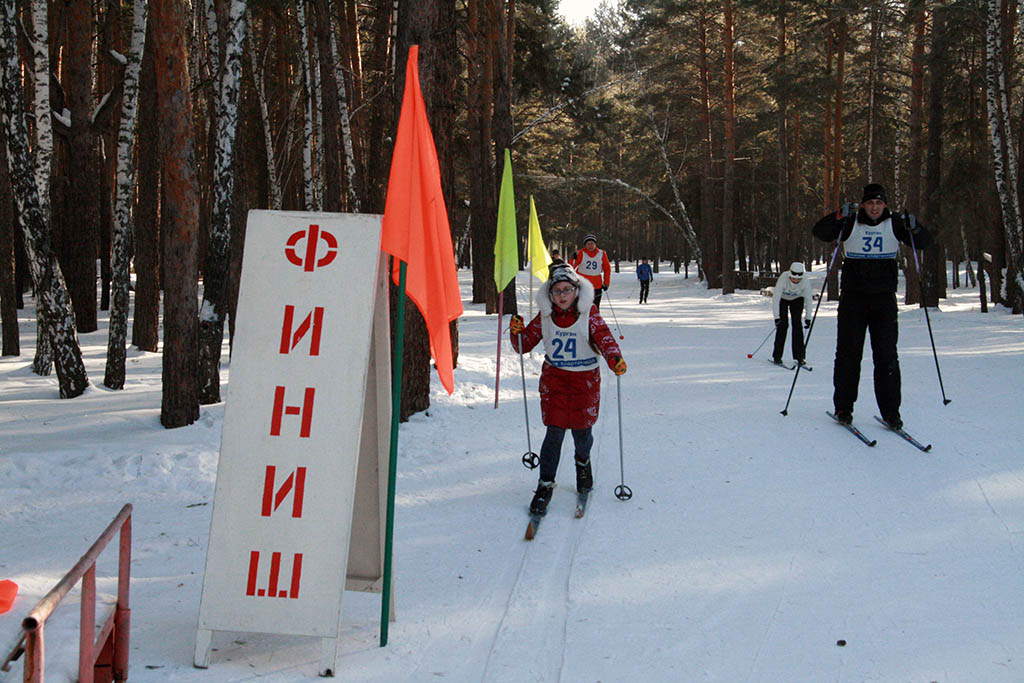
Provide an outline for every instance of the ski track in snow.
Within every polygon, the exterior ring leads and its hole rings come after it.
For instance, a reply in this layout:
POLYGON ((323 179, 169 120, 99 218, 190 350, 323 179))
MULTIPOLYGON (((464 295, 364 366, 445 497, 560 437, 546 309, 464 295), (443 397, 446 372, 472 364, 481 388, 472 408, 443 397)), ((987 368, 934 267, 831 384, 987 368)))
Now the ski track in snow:
POLYGON ((570 606, 569 585, 574 557, 584 527, 572 517, 574 508, 564 504, 571 499, 565 492, 559 497, 557 488, 546 517, 533 541, 527 542, 522 564, 488 654, 481 678, 488 681, 520 681, 524 680, 552 681, 561 680, 566 638, 566 625, 570 606))
MULTIPOLYGON (((549 511, 532 541, 523 541, 525 546, 515 581, 510 591, 482 669, 481 681, 522 681, 522 661, 529 661, 529 681, 562 681, 567 664, 566 649, 572 604, 572 582, 579 546, 585 534, 592 507, 588 504, 588 513, 581 519, 575 519, 575 471, 572 452, 572 435, 567 432, 559 465, 559 478, 566 484, 556 488, 549 511), (545 567, 549 557, 546 553, 550 545, 557 545, 553 561, 545 567), (528 627, 531 621, 542 622, 542 627, 535 629, 528 627), (566 489, 558 496, 558 488, 566 489), (530 634, 524 642, 523 634, 530 634)), ((595 467, 603 460, 605 439, 617 438, 617 431, 612 435, 608 411, 617 411, 618 405, 609 402, 611 381, 604 379, 601 389, 601 418, 596 425, 591 460, 595 467)), ((612 490, 610 482, 604 488, 612 490)), ((524 515, 523 528, 528 519, 524 515)))
POLYGON ((988 508, 1001 526, 1006 532, 1008 542, 1012 551, 1016 554, 1016 547, 1013 541, 1013 532, 1007 524, 1005 520, 994 507, 985 489, 980 480, 976 479, 974 480, 988 508))

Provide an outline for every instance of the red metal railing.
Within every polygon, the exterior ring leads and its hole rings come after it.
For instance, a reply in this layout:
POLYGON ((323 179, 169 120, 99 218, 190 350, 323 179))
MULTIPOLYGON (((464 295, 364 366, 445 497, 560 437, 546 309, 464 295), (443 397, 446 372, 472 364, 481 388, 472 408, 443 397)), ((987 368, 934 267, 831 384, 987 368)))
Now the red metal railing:
POLYGON ((81 613, 79 655, 79 683, 102 683, 106 681, 126 681, 128 672, 130 620, 129 593, 131 546, 131 522, 132 504, 126 504, 87 552, 63 578, 34 608, 22 623, 23 632, 3 662, 2 670, 7 671, 10 663, 24 653, 23 682, 28 683, 42 683, 44 676, 44 627, 47 619, 68 592, 81 580, 81 613), (116 605, 96 636, 96 560, 117 531, 120 531, 117 597, 116 605))

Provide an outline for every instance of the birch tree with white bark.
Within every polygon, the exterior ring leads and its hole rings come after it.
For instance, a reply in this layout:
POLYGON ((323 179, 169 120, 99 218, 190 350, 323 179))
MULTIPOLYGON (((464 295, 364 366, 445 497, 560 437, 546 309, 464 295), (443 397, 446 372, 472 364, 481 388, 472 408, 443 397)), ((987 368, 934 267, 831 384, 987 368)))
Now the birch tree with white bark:
POLYGON ((332 56, 338 87, 343 154, 345 166, 350 210, 357 213, 361 210, 361 205, 356 184, 356 169, 354 157, 347 90, 345 83, 344 72, 341 66, 337 44, 336 31, 330 31, 330 39, 332 56))
POLYGON ((314 90, 307 55, 313 50, 310 42, 308 26, 304 0, 300 0, 297 4, 297 18, 299 25, 303 53, 300 57, 303 86, 305 93, 305 103, 303 115, 304 135, 302 148, 304 207, 308 211, 319 211, 319 203, 314 191, 313 162, 314 129, 313 116, 313 110, 314 90))
POLYGON ((249 41, 249 53, 252 71, 260 112, 260 117, 266 151, 266 161, 268 180, 269 202, 271 210, 280 210, 282 206, 282 197, 281 184, 278 176, 272 127, 266 95, 264 78, 265 74, 264 61, 267 53, 265 49, 262 56, 258 56, 251 14, 247 8, 246 13, 246 31, 249 41))
POLYGON ((125 363, 132 249, 133 222, 131 209, 135 193, 136 176, 133 158, 140 73, 145 42, 148 0, 134 0, 132 30, 128 55, 116 57, 126 62, 122 100, 122 114, 119 125, 116 158, 117 164, 112 243, 111 309, 104 385, 112 389, 123 390, 125 379, 125 363))
POLYGON ((7 145, 7 160, 12 188, 21 225, 36 297, 37 317, 50 333, 53 344, 53 362, 57 372, 60 398, 73 398, 83 393, 89 382, 78 342, 70 297, 52 247, 49 225, 43 214, 30 151, 25 109, 20 86, 21 71, 19 61, 14 0, 3 0, 0 10, 0 106, 7 145))
MULTIPOLYGON (((1015 149, 1010 121, 1010 111, 1006 93, 1006 79, 1003 66, 1003 49, 1001 37, 1001 13, 999 0, 989 0, 986 45, 987 55, 986 92, 990 137, 992 144, 994 173, 1010 255, 1012 273, 1008 272, 1006 276, 1015 278, 1019 298, 1024 290, 1024 273, 1022 267, 1022 228, 1020 199, 1017 190, 1017 169, 1015 149)), ((1018 301, 1018 306, 1024 306, 1024 302, 1018 301)))
MULTIPOLYGON (((32 19, 33 89, 33 108, 36 122, 35 159, 35 177, 42 216, 45 223, 50 226, 50 192, 54 143, 51 115, 48 15, 48 0, 33 0, 31 6, 32 19)), ((32 371, 41 376, 49 375, 52 365, 52 353, 51 340, 45 324, 37 324, 37 342, 32 371)))
POLYGON ((203 300, 199 314, 199 350, 198 383, 200 405, 220 402, 220 383, 219 372, 224 327, 227 311, 228 266, 231 218, 230 214, 234 185, 234 162, 241 80, 242 47, 245 35, 246 0, 231 0, 228 10, 227 34, 224 38, 224 61, 220 71, 217 93, 213 185, 213 203, 208 250, 205 258, 203 300))

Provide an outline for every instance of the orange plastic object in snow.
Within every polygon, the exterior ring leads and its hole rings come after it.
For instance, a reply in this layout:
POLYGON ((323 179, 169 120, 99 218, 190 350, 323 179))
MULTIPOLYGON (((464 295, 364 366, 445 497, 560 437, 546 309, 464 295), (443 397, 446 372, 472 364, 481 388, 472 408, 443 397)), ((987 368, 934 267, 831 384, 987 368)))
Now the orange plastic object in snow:
POLYGON ((18 590, 18 585, 14 582, 10 580, 0 581, 0 614, 7 612, 12 606, 18 590))

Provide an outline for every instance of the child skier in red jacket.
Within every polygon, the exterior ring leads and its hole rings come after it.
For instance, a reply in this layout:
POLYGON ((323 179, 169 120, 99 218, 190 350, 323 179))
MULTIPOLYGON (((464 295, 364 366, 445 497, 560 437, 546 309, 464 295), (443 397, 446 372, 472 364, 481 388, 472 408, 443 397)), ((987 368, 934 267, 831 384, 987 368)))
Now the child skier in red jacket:
POLYGON ((593 304, 594 288, 587 280, 579 277, 572 267, 559 263, 551 268, 549 280, 541 286, 537 295, 539 314, 526 326, 521 316, 512 316, 510 328, 510 340, 514 349, 521 353, 530 351, 543 339, 545 354, 539 385, 542 418, 547 430, 541 449, 539 483, 530 507, 531 514, 545 514, 552 494, 565 431, 570 429, 574 438, 577 490, 582 493, 594 487, 589 453, 593 444, 592 427, 598 417, 600 398, 600 376, 599 357, 603 357, 617 376, 626 373, 626 364, 611 332, 593 304))

